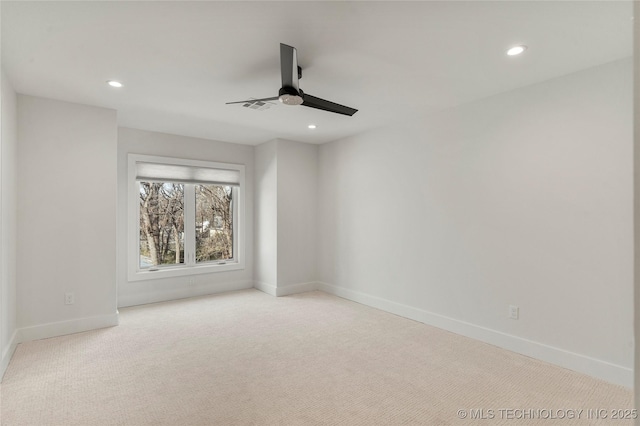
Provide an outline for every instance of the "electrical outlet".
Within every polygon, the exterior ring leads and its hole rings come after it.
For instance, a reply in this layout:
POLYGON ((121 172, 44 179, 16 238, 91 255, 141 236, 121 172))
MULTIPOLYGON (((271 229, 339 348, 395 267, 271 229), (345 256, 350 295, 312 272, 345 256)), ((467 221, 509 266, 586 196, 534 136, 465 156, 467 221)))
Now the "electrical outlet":
POLYGON ((65 305, 73 305, 75 301, 75 296, 73 292, 66 292, 65 295, 65 305))
POLYGON ((509 318, 512 319, 516 320, 519 319, 519 307, 514 305, 510 305, 509 308, 509 318))

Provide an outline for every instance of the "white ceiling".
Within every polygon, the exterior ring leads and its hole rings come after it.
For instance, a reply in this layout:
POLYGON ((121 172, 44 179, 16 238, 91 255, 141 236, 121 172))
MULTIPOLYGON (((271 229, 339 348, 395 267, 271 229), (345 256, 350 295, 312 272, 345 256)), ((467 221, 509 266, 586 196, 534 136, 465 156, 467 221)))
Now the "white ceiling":
POLYGON ((257 144, 277 137, 313 143, 322 143, 411 117, 422 115, 632 55, 632 5, 630 1, 574 2, 210 2, 2 2, 2 64, 17 92, 26 94, 118 109, 118 125, 239 143, 257 144), (360 109, 352 118, 309 108, 279 105, 262 112, 224 103, 230 101, 275 96, 280 87, 279 42, 296 46, 303 75, 300 86, 306 93, 360 109), (530 48, 521 57, 506 57, 505 50, 513 44, 526 44, 530 48), (122 81, 126 87, 114 90, 104 83, 111 78, 122 81), (317 130, 306 129, 310 122, 318 125, 317 130))

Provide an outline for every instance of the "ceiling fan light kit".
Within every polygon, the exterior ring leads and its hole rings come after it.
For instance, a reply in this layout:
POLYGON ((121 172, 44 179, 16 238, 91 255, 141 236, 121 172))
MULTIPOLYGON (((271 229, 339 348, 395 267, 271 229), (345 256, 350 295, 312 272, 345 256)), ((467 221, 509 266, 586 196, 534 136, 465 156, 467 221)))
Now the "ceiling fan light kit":
POLYGON ((280 102, 286 105, 292 105, 294 106, 303 104, 302 90, 296 91, 294 89, 287 87, 282 87, 279 91, 279 96, 278 98, 280 102))
POLYGON ((279 100, 282 104, 292 106, 300 105, 339 114, 351 116, 359 110, 305 94, 299 87, 299 80, 302 76, 302 71, 297 62, 297 53, 295 48, 281 43, 280 48, 281 72, 282 84, 277 97, 256 99, 234 102, 229 102, 226 104, 250 103, 264 101, 268 101, 279 100))

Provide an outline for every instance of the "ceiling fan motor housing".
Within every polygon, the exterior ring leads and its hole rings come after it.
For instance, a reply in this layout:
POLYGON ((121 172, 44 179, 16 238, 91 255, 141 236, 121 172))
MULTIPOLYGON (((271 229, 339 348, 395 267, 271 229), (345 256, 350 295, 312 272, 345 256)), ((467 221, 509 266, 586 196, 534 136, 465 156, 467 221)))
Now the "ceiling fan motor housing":
POLYGON ((303 94, 302 90, 297 91, 292 87, 282 87, 279 91, 279 98, 280 102, 286 105, 301 105, 303 102, 303 94))

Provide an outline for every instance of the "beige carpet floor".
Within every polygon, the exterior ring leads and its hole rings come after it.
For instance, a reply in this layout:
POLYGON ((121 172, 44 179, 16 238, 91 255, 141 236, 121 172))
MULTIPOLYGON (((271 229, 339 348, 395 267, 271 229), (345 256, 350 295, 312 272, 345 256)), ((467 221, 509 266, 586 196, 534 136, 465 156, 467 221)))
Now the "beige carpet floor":
MULTIPOLYGON (((122 309, 118 327, 19 344, 0 389, 1 425, 371 425, 532 424, 632 424, 626 421, 588 419, 588 409, 629 409, 632 405, 632 391, 498 348, 320 292, 275 298, 254 290, 224 294, 122 309), (529 417, 563 416, 558 410, 583 410, 579 420, 510 419, 506 409, 526 409, 529 417), (460 418, 457 410, 482 410, 483 419, 460 418)), ((523 412, 513 411, 511 417, 524 416, 523 412)))

